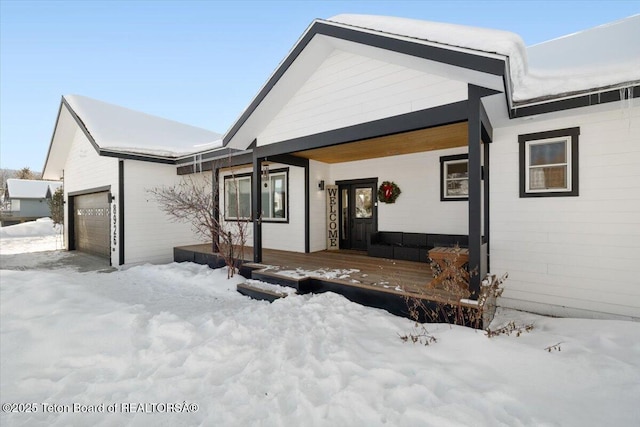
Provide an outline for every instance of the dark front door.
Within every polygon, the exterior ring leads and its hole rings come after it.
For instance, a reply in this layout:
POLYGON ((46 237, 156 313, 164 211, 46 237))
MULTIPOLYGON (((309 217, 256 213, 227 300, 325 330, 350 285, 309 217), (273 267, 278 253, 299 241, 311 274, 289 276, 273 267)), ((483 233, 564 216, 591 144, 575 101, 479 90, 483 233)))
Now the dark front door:
POLYGON ((340 249, 347 249, 366 250, 369 235, 377 230, 377 180, 356 180, 354 181, 346 181, 338 183, 340 195, 340 249))

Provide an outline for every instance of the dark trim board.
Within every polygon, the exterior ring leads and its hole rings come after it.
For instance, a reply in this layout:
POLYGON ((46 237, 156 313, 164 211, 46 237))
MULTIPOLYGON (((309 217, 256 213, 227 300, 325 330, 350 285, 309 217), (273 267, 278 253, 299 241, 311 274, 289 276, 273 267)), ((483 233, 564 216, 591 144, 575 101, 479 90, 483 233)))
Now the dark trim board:
POLYGON ((124 153, 116 151, 98 149, 98 154, 105 157, 111 157, 120 159, 131 160, 143 161, 147 162, 173 165, 177 164, 175 159, 150 156, 140 154, 128 153, 124 153))
POLYGON ((304 170, 304 175, 305 187, 304 191, 305 203, 305 253, 310 253, 310 172, 309 163, 307 159, 307 164, 304 170))
POLYGON ((100 148, 86 127, 84 123, 69 104, 63 96, 62 99, 62 104, 66 106, 71 115, 79 126, 91 144, 98 154, 100 154, 100 148))
POLYGON ((71 251, 76 249, 75 238, 75 204, 74 195, 69 194, 67 202, 68 233, 67 249, 71 251))
POLYGON ((239 155, 239 153, 244 153, 243 151, 229 148, 225 147, 211 151, 199 153, 194 153, 190 155, 182 156, 176 159, 176 164, 179 165, 189 164, 192 163, 195 156, 199 156, 200 160, 205 161, 213 161, 224 158, 227 158, 239 155))
POLYGON ((107 192, 111 191, 111 185, 105 185, 107 186, 96 187, 88 189, 71 192, 67 193, 68 197, 73 197, 83 195, 96 193, 103 192, 107 192))
POLYGON ((627 91, 631 92, 631 98, 640 98, 640 85, 636 85, 628 88, 618 88, 597 93, 581 95, 570 98, 555 100, 546 100, 537 105, 514 106, 510 109, 509 114, 510 119, 554 112, 598 105, 613 102, 621 101, 630 98, 626 98, 627 91), (622 91, 625 91, 625 99, 622 91))
POLYGON ((194 171, 194 164, 185 165, 177 167, 177 175, 185 175, 200 172, 213 170, 214 164, 216 169, 245 165, 250 166, 252 163, 253 156, 251 152, 247 153, 243 151, 243 154, 234 155, 227 157, 204 161, 202 162, 200 171, 194 171))
POLYGON ((316 33, 365 45, 379 48, 441 63, 494 75, 501 76, 505 73, 505 60, 448 48, 424 44, 426 40, 416 39, 416 42, 398 38, 393 35, 384 35, 365 32, 360 29, 339 27, 317 21, 314 25, 318 26, 316 33))
POLYGON ((262 159, 257 156, 255 150, 253 154, 252 189, 251 197, 252 201, 253 231, 253 261, 259 264, 262 260, 262 222, 260 216, 262 209, 262 203, 260 183, 260 176, 262 165, 262 159))
POLYGON ((332 130, 268 145, 257 147, 259 157, 272 157, 277 155, 325 147, 377 137, 385 136, 410 131, 463 122, 468 120, 467 100, 449 104, 355 125, 332 130))
POLYGON ((484 231, 482 240, 482 244, 486 244, 486 254, 487 272, 491 272, 490 265, 491 256, 490 258, 490 148, 491 146, 488 142, 483 145, 483 165, 482 172, 484 203, 484 231))
POLYGON ((119 176, 118 189, 119 212, 118 216, 119 224, 119 265, 123 265, 125 262, 125 185, 124 178, 125 180, 124 160, 120 160, 118 172, 119 176))

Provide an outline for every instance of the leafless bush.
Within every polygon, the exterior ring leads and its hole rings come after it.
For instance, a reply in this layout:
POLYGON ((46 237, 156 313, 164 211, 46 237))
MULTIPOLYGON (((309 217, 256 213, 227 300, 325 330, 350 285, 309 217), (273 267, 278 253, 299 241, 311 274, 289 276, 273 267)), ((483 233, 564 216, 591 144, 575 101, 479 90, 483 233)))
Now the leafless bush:
POLYGON ((219 217, 220 210, 217 184, 213 188, 211 179, 204 175, 187 175, 177 185, 155 187, 147 190, 156 200, 161 210, 169 216, 173 221, 190 223, 194 232, 205 240, 213 241, 213 246, 224 260, 228 268, 228 277, 232 277, 239 263, 243 258, 245 245, 247 238, 249 222, 245 220, 230 222, 224 222, 219 217))
POLYGON ((560 352, 561 350, 561 346, 562 342, 559 342, 559 343, 546 347, 545 350, 549 352, 556 351, 560 352))
POLYGON ((497 298, 501 296, 503 292, 502 285, 508 276, 505 272, 504 276, 488 275, 482 280, 476 301, 464 300, 470 296, 468 289, 468 279, 477 273, 476 269, 468 273, 464 265, 459 265, 457 258, 460 254, 459 250, 451 260, 446 260, 443 268, 436 262, 430 263, 435 280, 440 274, 447 274, 439 282, 440 287, 446 291, 446 300, 440 298, 436 299, 425 291, 416 295, 405 295, 405 301, 409 317, 416 322, 412 332, 399 337, 404 341, 421 342, 428 341, 425 345, 437 340, 429 334, 424 326, 418 327, 423 322, 444 322, 480 329, 487 326, 491 321, 495 312, 497 298))
POLYGON ((515 321, 511 321, 503 326, 499 328, 492 330, 487 328, 485 332, 486 336, 490 338, 501 335, 506 335, 508 336, 513 334, 518 338, 522 333, 527 332, 527 333, 534 329, 533 324, 519 325, 514 322, 515 321))

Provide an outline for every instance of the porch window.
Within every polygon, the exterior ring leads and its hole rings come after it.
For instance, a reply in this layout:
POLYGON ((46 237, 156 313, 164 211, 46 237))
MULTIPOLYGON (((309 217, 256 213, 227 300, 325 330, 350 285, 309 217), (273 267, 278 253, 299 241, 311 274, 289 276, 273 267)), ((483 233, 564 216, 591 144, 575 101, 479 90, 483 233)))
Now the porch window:
POLYGON ((225 220, 251 220, 251 178, 250 174, 245 176, 235 176, 225 177, 224 181, 225 193, 225 220))
POLYGON ((563 130, 524 135, 519 136, 520 150, 520 197, 549 196, 578 196, 577 141, 580 128, 572 128, 563 130))
POLYGON ((468 200, 468 186, 469 182, 468 165, 468 154, 462 154, 460 155, 446 156, 440 157, 441 183, 441 201, 462 200, 468 200))
POLYGON ((288 170, 282 170, 270 171, 267 179, 262 181, 262 218, 264 221, 285 222, 288 220, 288 202, 287 198, 288 188, 288 170))

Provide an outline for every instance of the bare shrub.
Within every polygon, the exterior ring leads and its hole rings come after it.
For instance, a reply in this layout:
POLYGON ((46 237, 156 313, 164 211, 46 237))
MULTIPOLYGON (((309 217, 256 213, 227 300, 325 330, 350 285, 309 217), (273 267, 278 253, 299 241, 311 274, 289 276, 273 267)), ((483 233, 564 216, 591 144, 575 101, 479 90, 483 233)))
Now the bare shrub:
POLYGON ((219 217, 219 208, 218 185, 212 186, 212 181, 206 175, 188 175, 178 184, 171 186, 161 186, 145 190, 154 197, 162 211, 168 215, 173 221, 190 223, 193 231, 204 239, 211 241, 215 252, 220 254, 228 268, 228 277, 232 277, 243 258, 248 231, 248 221, 242 220, 231 222, 224 222, 219 217))
POLYGON ((422 322, 440 322, 444 321, 452 324, 471 327, 475 329, 487 328, 495 313, 497 299, 501 296, 504 290, 501 286, 508 277, 507 273, 500 277, 488 274, 482 281, 476 301, 467 299, 470 295, 468 288, 469 278, 477 273, 476 268, 469 273, 464 265, 460 265, 457 258, 461 255, 458 249, 453 258, 444 262, 444 269, 436 262, 431 261, 431 268, 435 279, 442 274, 447 274, 439 282, 439 287, 447 293, 446 301, 441 298, 436 300, 425 291, 415 295, 405 295, 405 301, 410 319, 414 320, 415 324, 412 332, 400 336, 401 340, 428 344, 436 341, 435 337, 429 334, 422 322))

